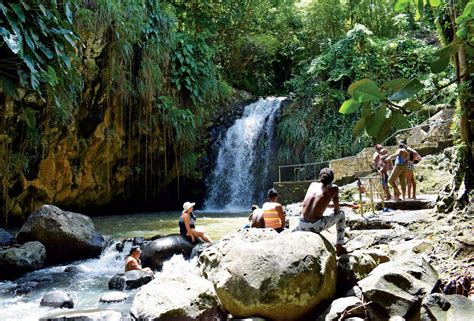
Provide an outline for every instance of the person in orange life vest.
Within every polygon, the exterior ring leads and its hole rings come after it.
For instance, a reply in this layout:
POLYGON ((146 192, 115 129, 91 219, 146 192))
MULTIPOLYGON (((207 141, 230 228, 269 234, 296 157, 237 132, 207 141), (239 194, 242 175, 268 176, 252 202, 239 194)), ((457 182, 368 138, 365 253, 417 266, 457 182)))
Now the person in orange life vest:
POLYGON ((278 193, 275 188, 268 189, 267 195, 268 201, 263 204, 261 209, 256 208, 253 212, 252 218, 251 227, 260 228, 272 228, 279 232, 283 231, 285 224, 285 218, 283 208, 281 204, 277 202, 278 193))

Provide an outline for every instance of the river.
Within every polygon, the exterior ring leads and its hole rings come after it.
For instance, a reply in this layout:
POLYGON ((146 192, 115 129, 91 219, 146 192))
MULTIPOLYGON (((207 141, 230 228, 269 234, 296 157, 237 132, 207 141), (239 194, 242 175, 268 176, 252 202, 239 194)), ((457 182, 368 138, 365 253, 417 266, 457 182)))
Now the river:
MULTIPOLYGON (((131 249, 126 247, 122 253, 117 252, 114 245, 104 250, 100 258, 79 261, 68 264, 50 267, 29 273, 14 281, 0 281, 0 321, 15 320, 37 320, 41 317, 65 310, 40 307, 40 302, 45 293, 55 290, 63 290, 71 295, 75 303, 74 310, 93 308, 106 308, 118 310, 127 315, 136 290, 125 291, 130 297, 123 303, 104 304, 99 302, 100 297, 108 291, 108 281, 115 274, 123 271, 125 255, 131 249), (25 295, 16 295, 12 292, 18 284, 41 281, 33 291, 25 295), (84 272, 73 274, 65 273, 64 269, 71 265, 79 266, 84 272)), ((179 232, 178 225, 179 212, 161 212, 159 213, 145 213, 96 217, 92 218, 96 227, 99 232, 116 240, 133 237, 143 237, 147 238, 157 235, 165 235, 179 232)), ((213 240, 219 239, 223 236, 233 232, 244 226, 247 222, 248 213, 221 213, 196 211, 197 221, 197 227, 205 230, 213 240)), ((189 269, 190 263, 179 257, 175 257, 164 266, 162 273, 170 273, 178 268, 189 269)))

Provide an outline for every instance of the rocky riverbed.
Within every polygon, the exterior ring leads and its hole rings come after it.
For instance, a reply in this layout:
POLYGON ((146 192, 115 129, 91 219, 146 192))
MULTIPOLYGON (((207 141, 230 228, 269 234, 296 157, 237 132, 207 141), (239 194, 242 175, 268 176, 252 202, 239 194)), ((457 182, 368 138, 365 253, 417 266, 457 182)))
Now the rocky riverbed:
MULTIPOLYGON (((105 254, 113 264, 98 269, 97 265, 77 264, 49 268, 54 274, 32 276, 19 283, 6 283, 2 285, 17 284, 9 289, 20 301, 32 294, 42 293, 35 311, 40 311, 41 320, 65 320, 81 318, 91 320, 117 320, 130 317, 136 320, 166 320, 172 318, 199 320, 238 318, 337 320, 469 320, 474 313, 472 274, 474 276, 473 205, 462 211, 439 213, 434 209, 380 211, 362 216, 347 208, 346 246, 351 253, 336 257, 333 245, 336 235, 334 228, 319 234, 286 231, 280 234, 268 229, 243 229, 228 235, 208 246, 195 251, 177 241, 175 236, 160 238, 152 242, 137 238, 130 240, 106 242, 94 229, 89 220, 81 214, 66 212, 48 205, 32 215, 15 239, 4 231, 0 234, 3 247, 0 251, 0 263, 3 272, 9 271, 8 278, 14 278, 19 274, 46 266, 76 259, 70 254, 78 247, 77 259, 97 256, 97 242, 108 249, 105 254), (157 270, 153 276, 120 274, 124 257, 132 243, 144 245, 144 252, 154 257, 142 262, 152 262, 157 270), (101 293, 93 304, 79 294, 72 297, 67 293, 56 291, 54 284, 62 278, 82 282, 96 283, 98 272, 106 278, 100 278, 101 293), (40 226, 49 227, 45 233, 40 232, 40 226), (62 237, 55 241, 51 239, 58 236, 62 237), (183 255, 192 259, 185 261, 183 255)), ((294 225, 297 217, 290 218, 290 226, 294 225)), ((82 296, 92 296, 86 288, 82 296)), ((297 211, 298 204, 287 207, 297 211)), ((33 301, 27 307, 33 308, 33 301)))

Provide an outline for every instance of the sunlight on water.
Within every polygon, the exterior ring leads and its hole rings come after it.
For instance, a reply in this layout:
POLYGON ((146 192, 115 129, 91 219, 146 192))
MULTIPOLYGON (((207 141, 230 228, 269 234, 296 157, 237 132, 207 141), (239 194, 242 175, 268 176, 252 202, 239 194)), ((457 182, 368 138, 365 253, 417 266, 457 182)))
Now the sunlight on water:
MULTIPOLYGON (((118 239, 140 236, 148 238, 158 235, 166 235, 175 233, 179 233, 178 223, 180 212, 159 212, 155 213, 142 213, 123 215, 106 216, 92 218, 97 230, 105 235, 118 239)), ((247 223, 249 212, 210 212, 194 211, 197 218, 196 226, 200 229, 204 229, 213 240, 218 239, 225 235, 236 231, 247 223)))
MULTIPOLYGON (((45 294, 55 290, 63 290, 72 296, 75 305, 74 309, 103 308, 118 310, 127 315, 136 290, 125 291, 130 297, 123 303, 104 304, 99 302, 100 297, 108 291, 108 282, 112 276, 123 271, 125 258, 132 246, 128 243, 121 254, 115 248, 115 244, 104 250, 100 258, 74 262, 70 264, 50 267, 27 274, 14 282, 6 281, 0 281, 0 321, 35 320, 65 310, 40 307, 40 301, 45 294), (18 296, 11 292, 18 284, 39 279, 48 279, 50 281, 42 282, 38 287, 26 295, 18 296), (64 273, 64 269, 71 265, 76 265, 82 272, 75 274, 64 273)), ((151 237, 157 235, 165 235, 179 232, 178 226, 179 212, 162 212, 160 213, 143 213, 114 216, 94 217, 93 220, 97 230, 101 233, 117 240, 136 236, 151 237)), ((197 221, 197 227, 205 230, 214 241, 241 228, 247 223, 248 212, 233 213, 196 211, 197 221)), ((196 260, 187 261, 181 256, 175 256, 164 264, 162 274, 171 275, 186 273, 198 273, 196 266, 196 260)))

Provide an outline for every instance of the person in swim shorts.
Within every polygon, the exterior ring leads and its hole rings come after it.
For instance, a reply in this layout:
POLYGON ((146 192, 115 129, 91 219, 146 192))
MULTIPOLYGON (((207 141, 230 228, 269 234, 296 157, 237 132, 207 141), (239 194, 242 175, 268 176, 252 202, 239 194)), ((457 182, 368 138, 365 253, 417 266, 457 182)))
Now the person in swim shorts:
POLYGON ((334 174, 330 168, 325 168, 320 171, 319 177, 321 182, 313 182, 309 187, 303 202, 301 216, 296 227, 292 231, 307 231, 319 233, 336 224, 337 234, 336 251, 338 255, 348 253, 344 246, 344 233, 346 225, 345 213, 339 207, 338 186, 333 184, 334 174), (332 200, 334 208, 334 213, 330 215, 324 215, 325 210, 327 209, 332 200))

